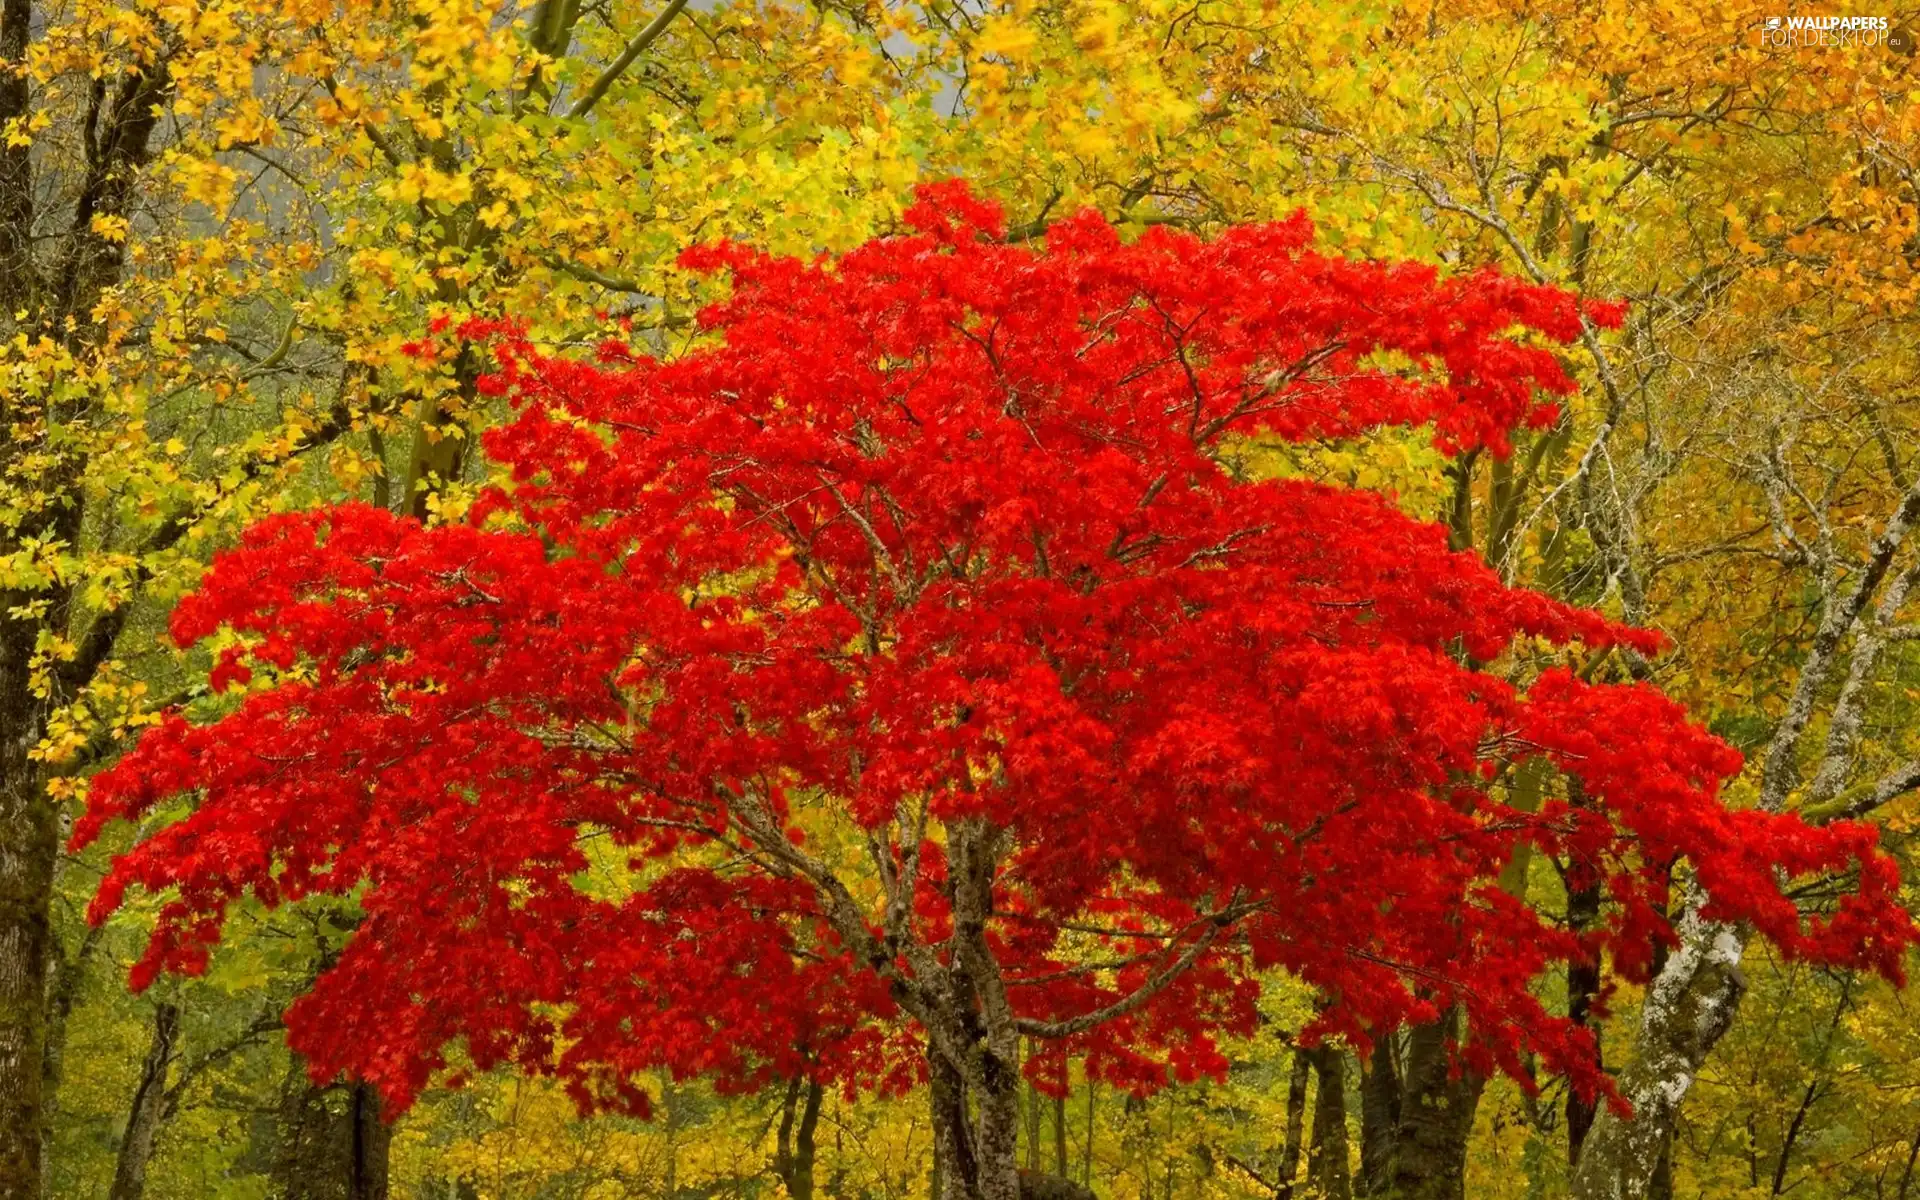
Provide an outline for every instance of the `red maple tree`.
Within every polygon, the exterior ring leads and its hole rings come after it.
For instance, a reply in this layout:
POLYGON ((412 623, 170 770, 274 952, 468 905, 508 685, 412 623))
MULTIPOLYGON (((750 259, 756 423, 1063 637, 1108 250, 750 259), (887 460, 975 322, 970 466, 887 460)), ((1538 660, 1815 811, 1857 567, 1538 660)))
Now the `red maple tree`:
POLYGON ((732 273, 732 297, 701 314, 708 342, 668 362, 605 347, 599 365, 543 357, 507 332, 486 329, 518 416, 484 440, 512 481, 486 493, 465 522, 434 527, 354 504, 259 523, 173 615, 180 644, 234 630, 212 682, 242 693, 212 720, 172 716, 94 783, 78 842, 186 793, 198 803, 116 861, 92 915, 110 913, 129 884, 171 893, 135 980, 203 966, 233 902, 352 894, 365 915, 339 960, 286 1015, 316 1074, 371 1079, 397 1112, 451 1060, 558 1075, 584 1107, 646 1108, 639 1073, 664 1068, 746 1090, 786 1077, 895 1090, 927 1080, 953 1196, 1012 1197, 1021 1039, 1033 1079, 1059 1088, 1067 1061, 1135 1090, 1223 1070, 1218 1037, 1252 1030, 1261 978, 1281 969, 1318 989, 1323 1013, 1306 1035, 1369 1039, 1459 1005, 1474 1065, 1519 1073, 1523 1054, 1604 1091, 1587 1033, 1546 1011, 1532 987, 1553 964, 1601 959, 1640 978, 1666 929, 1666 868, 1683 859, 1723 917, 1752 923, 1787 954, 1894 973, 1913 932, 1871 828, 1728 810, 1717 793, 1741 760, 1650 685, 1599 685, 1539 664, 1572 644, 1657 650, 1658 637, 1515 587, 1377 492, 1248 475, 1248 448, 1429 424, 1443 450, 1506 453, 1513 429, 1546 425, 1572 384, 1552 350, 1620 312, 1484 271, 1447 279, 1424 266, 1346 261, 1313 253, 1303 217, 1202 238, 1158 229, 1130 243, 1093 214, 1054 225, 1041 249, 1006 244, 997 210, 946 184, 908 211, 911 232, 812 263, 723 246, 689 253, 690 264, 732 273), (1605 881, 1605 920, 1571 932, 1499 876, 1523 846, 1605 881), (1851 871, 1848 895, 1813 921, 1781 891, 1787 878, 1851 871), (1539 806, 1512 804, 1514 776, 1552 775, 1539 806))

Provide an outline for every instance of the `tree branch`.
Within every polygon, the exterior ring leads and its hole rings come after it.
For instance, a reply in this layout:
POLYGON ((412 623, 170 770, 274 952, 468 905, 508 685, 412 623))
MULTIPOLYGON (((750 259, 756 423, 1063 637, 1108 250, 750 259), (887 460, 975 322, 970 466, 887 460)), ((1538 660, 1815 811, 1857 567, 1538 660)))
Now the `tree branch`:
POLYGON ((669 0, 667 7, 629 42, 622 52, 593 82, 588 89, 566 114, 568 119, 580 119, 589 113, 628 68, 666 29, 686 5, 687 0, 669 0))
POLYGON ((1222 930, 1240 917, 1258 909, 1263 902, 1234 903, 1204 919, 1206 927, 1200 935, 1184 949, 1176 959, 1134 991, 1107 1005, 1072 1018, 1050 1022, 1024 1018, 1015 1019, 1015 1027, 1021 1033, 1030 1037, 1052 1039, 1069 1037, 1136 1010, 1154 998, 1194 964, 1214 943, 1222 930))

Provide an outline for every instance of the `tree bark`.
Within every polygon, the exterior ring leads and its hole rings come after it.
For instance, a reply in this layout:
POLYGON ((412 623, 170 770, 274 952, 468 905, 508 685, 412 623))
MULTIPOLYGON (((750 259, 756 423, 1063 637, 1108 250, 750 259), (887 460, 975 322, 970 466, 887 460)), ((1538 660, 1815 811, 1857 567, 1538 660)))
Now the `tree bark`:
POLYGON ((1002 1057, 990 1045, 978 1044, 965 1068, 951 1063, 937 1047, 928 1047, 930 1112, 935 1138, 940 1200, 1016 1200, 1036 1185, 1023 1181, 1052 1178, 1020 1170, 1018 1155, 1021 1114, 1019 1073, 1012 1056, 1002 1057))
POLYGON ((1361 1163, 1362 1190, 1369 1195, 1383 1194, 1392 1183, 1393 1161, 1402 1109, 1402 1087, 1398 1062, 1398 1034, 1389 1034, 1377 1040, 1372 1055, 1362 1065, 1361 1104, 1362 1108, 1361 1163))
MULTIPOLYGON (((50 906, 59 841, 58 805, 46 794, 41 770, 28 754, 43 737, 50 708, 85 687, 101 660, 82 654, 58 673, 57 697, 35 690, 31 664, 43 630, 71 634, 72 588, 62 585, 0 594, 0 680, 0 1197, 29 1200, 42 1195, 48 979, 53 949, 50 906), (18 616, 29 602, 42 602, 45 616, 18 616)), ((125 250, 95 229, 94 217, 127 215, 172 76, 163 56, 121 76, 109 103, 104 88, 96 94, 97 122, 53 277, 43 282, 32 251, 36 236, 36 174, 30 146, 0 147, 0 300, 23 321, 72 348, 85 346, 98 333, 90 315, 102 292, 120 279, 125 250)), ((78 539, 85 509, 78 485, 85 464, 55 456, 58 464, 39 475, 39 485, 57 501, 10 529, 8 551, 30 536, 71 545, 78 539)), ((30 117, 34 95, 24 64, 35 19, 31 0, 0 0, 0 124, 30 117)))
MULTIPOLYGON (((32 251, 36 203, 31 145, 25 141, 0 147, 0 301, 10 313, 30 306, 38 282, 32 251)), ((0 124, 28 118, 32 104, 31 79, 24 66, 33 23, 32 0, 5 0, 0 7, 0 124)))
MULTIPOLYGON (((1599 961, 1570 961, 1566 971, 1569 1020, 1596 1034, 1596 1053, 1599 1049, 1598 1032, 1592 1019, 1593 1006, 1599 994, 1601 978, 1599 961)), ((1585 931, 1599 920, 1602 899, 1598 879, 1591 871, 1582 873, 1592 878, 1576 878, 1570 867, 1568 897, 1568 924, 1571 931, 1585 931)), ((1585 1140, 1595 1118, 1595 1100, 1569 1090, 1565 1103, 1569 1163, 1577 1163, 1585 1140)), ((1605 1067, 1603 1059, 1596 1064, 1605 1067)))
POLYGON ((1440 1020, 1409 1031, 1400 1115, 1387 1193, 1399 1200, 1465 1200, 1464 1175, 1467 1146, 1485 1078, 1464 1069, 1455 1070, 1451 1048, 1460 1033, 1461 1015, 1456 1006, 1440 1020))
POLYGON ((1648 1191, 1647 1200, 1673 1200, 1674 1196, 1672 1162, 1673 1138, 1669 1135, 1662 1147, 1648 1191))
POLYGON ((935 1200, 971 1200, 977 1177, 964 1084, 959 1072, 936 1051, 929 1048, 929 1090, 930 1120, 935 1142, 935 1200))
POLYGON ((141 1200, 157 1136, 166 1118, 168 1106, 168 1079, 175 1054, 180 1015, 179 1007, 170 1003, 161 1003, 155 1007, 152 1040, 129 1109, 126 1127, 117 1152, 115 1171, 108 1195, 110 1200, 141 1200))
POLYGON ((945 986, 930 997, 926 1017, 937 1027, 929 1030, 928 1056, 932 1071, 934 1124, 942 1153, 944 1191, 948 1200, 1018 1200, 1022 1188, 1018 1155, 1021 1112, 1019 1058, 1021 1039, 998 965, 987 942, 986 928, 993 911, 993 881, 1005 843, 1004 831, 975 819, 953 827, 949 834, 949 872, 953 917, 945 986))
POLYGON ((1002 1080, 988 1074, 989 1086, 969 1089, 961 1073, 931 1054, 930 1108, 935 1140, 935 1198, 944 1200, 1091 1200, 1087 1188, 1066 1178, 1019 1169, 1017 1155, 1020 1114, 1018 1075, 1010 1070, 1002 1080))
POLYGON ((1021 1190, 1018 1160, 1019 1103, 1019 1075, 1013 1059, 986 1048, 983 1053, 983 1081, 978 1104, 976 1144, 979 1200, 1018 1200, 1021 1190))
POLYGON ((1316 1194, 1324 1200, 1351 1200, 1352 1193, 1345 1105, 1345 1053, 1338 1048, 1324 1045, 1307 1052, 1315 1075, 1315 1096, 1311 1147, 1309 1153, 1309 1180, 1316 1194))
POLYGON ((983 1048, 975 1071, 964 1072, 941 1060, 940 1052, 930 1049, 929 1058, 933 1066, 930 1082, 931 1114, 940 1166, 941 1200, 1019 1200, 1027 1173, 1020 1171, 1018 1157, 1020 1114, 1019 1077, 1011 1062, 1002 1062, 983 1048), (974 1074, 978 1082, 970 1085, 966 1074, 974 1074))
MULTIPOLYGON (((50 970, 54 955, 50 907, 59 847, 58 807, 45 791, 40 771, 29 756, 45 728, 46 704, 33 691, 31 666, 40 626, 37 620, 6 614, 0 617, 0 1196, 25 1200, 41 1195, 44 1083, 50 970)), ((10 608, 27 597, 10 592, 0 598, 10 608)))
MULTIPOLYGON (((27 1198, 41 1194, 42 1090, 46 976, 50 945, 50 899, 57 840, 54 808, 31 775, 9 770, 0 786, 0 1195, 27 1198)), ((15 754, 16 744, 32 733, 22 729, 15 711, 0 716, 0 762, 6 767, 24 767, 24 753, 15 754)), ((0 675, 0 695, 10 700, 19 696, 0 675)))
POLYGON ((795 1079, 789 1081, 778 1132, 775 1170, 791 1200, 812 1200, 814 1192, 815 1136, 824 1090, 817 1081, 795 1079))
POLYGON ((1062 1095, 1054 1098, 1052 1112, 1052 1131, 1055 1153, 1055 1175, 1064 1180, 1069 1178, 1068 1147, 1066 1120, 1066 1097, 1062 1095))
POLYGON ((303 1065, 296 1061, 284 1086, 280 1110, 280 1142, 272 1175, 272 1194, 276 1200, 388 1200, 389 1131, 380 1117, 378 1096, 368 1085, 356 1083, 327 1087, 315 1086, 307 1077, 303 1065))
POLYGON ((1570 1194, 1573 1200, 1633 1200, 1646 1195, 1667 1151, 1680 1103, 1709 1052, 1731 1024, 1746 985, 1739 969, 1744 940, 1736 928, 1702 920, 1696 905, 1689 905, 1680 922, 1681 943, 1659 971, 1643 1002, 1633 1061, 1616 1076, 1617 1088, 1634 1109, 1631 1120, 1603 1113, 1596 1118, 1573 1171, 1570 1194))
POLYGON ((1313 1069, 1311 1052, 1297 1047, 1292 1054, 1286 1101, 1284 1135, 1273 1183, 1275 1200, 1291 1200, 1297 1181, 1301 1158, 1308 1088, 1313 1069))

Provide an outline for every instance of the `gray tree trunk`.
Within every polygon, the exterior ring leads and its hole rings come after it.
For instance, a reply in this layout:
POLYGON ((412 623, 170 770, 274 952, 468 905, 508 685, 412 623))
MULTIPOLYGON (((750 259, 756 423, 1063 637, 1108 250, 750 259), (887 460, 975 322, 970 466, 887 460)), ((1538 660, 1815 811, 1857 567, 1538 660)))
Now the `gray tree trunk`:
POLYGON ((1637 1200, 1648 1195, 1668 1153, 1679 1106, 1711 1049, 1730 1027, 1746 985, 1739 969, 1745 939, 1737 928, 1700 919, 1697 906, 1690 906, 1680 921, 1681 945, 1670 955, 1646 993, 1636 1034, 1634 1060, 1616 1076, 1617 1085, 1634 1110, 1631 1118, 1623 1120, 1604 1108, 1597 1114, 1574 1167, 1570 1190, 1571 1200, 1637 1200))
POLYGON ((962 1072, 943 1061, 938 1051, 930 1049, 930 1108, 938 1166, 939 1200, 1020 1200, 1024 1180, 1051 1178, 1020 1171, 1018 1157, 1020 1117, 1019 1074, 1011 1062, 984 1051, 983 1086, 969 1087, 962 1072))

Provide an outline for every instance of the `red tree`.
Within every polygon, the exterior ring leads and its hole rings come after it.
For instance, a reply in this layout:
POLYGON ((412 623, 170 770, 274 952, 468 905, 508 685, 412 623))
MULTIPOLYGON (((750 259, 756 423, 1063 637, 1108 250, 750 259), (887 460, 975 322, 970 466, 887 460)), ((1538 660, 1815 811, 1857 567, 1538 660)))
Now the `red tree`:
POLYGON ((1717 794, 1740 760, 1652 687, 1592 685, 1564 669, 1530 670, 1565 646, 1657 648, 1657 637, 1502 583, 1485 565, 1372 491, 1247 476, 1247 448, 1430 424, 1443 450, 1506 452, 1510 430, 1548 423, 1570 383, 1550 348, 1619 313, 1486 272, 1444 279, 1430 269, 1314 255, 1304 219, 1234 230, 1213 241, 1158 230, 1130 244, 1091 214, 1053 227, 1042 250, 1003 244, 998 212, 949 185, 924 192, 901 235, 813 264, 720 246, 688 259, 732 274, 733 298, 702 314, 713 343, 664 363, 608 347, 601 367, 547 358, 492 331, 517 418, 485 439, 512 482, 486 494, 467 523, 433 528, 354 504, 259 524, 174 614, 181 644, 236 630, 212 681, 243 693, 213 720, 170 719, 95 783, 79 840, 184 793, 198 804, 118 860, 93 910, 104 917, 130 884, 172 893, 135 980, 202 965, 234 900, 354 894, 366 916, 338 962, 286 1016, 317 1075, 358 1074, 401 1109, 450 1060, 558 1074, 583 1106, 646 1107, 635 1076, 662 1067, 748 1089, 782 1076, 894 1089, 928 1078, 953 1196, 1012 1197, 1020 1038, 1041 1046, 1026 1069, 1057 1087, 1068 1059, 1132 1089, 1222 1070, 1216 1037, 1251 1029, 1261 973, 1280 967, 1317 988, 1325 1010, 1307 1034, 1355 1041, 1461 1005, 1474 1064, 1518 1073, 1523 1053, 1602 1090, 1586 1033, 1547 1012, 1529 989, 1552 964, 1598 959, 1640 976, 1665 927, 1666 867, 1684 859, 1724 917, 1752 922, 1788 954, 1891 973, 1913 933, 1871 829, 1728 811, 1717 794), (1607 918, 1576 936, 1497 881, 1523 845, 1605 879, 1607 918), (1823 919, 1806 920, 1780 889, 1785 878, 1844 870, 1857 884, 1823 919), (1554 779, 1538 809, 1509 803, 1514 769, 1543 762, 1554 779))

